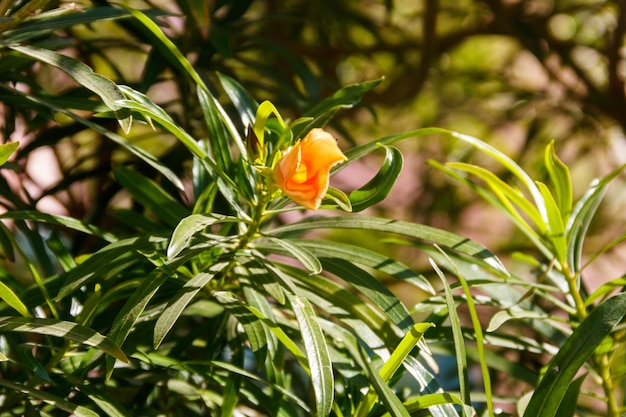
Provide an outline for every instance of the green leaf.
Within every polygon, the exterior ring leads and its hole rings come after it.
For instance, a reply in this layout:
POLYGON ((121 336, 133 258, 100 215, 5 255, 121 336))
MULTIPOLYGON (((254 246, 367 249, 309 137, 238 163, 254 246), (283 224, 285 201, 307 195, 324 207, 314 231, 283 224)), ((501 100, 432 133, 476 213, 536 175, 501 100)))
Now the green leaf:
POLYGON ((183 287, 169 300, 167 305, 158 318, 155 325, 153 339, 153 345, 154 349, 158 348, 165 337, 188 305, 199 291, 224 268, 229 264, 226 261, 212 265, 208 272, 201 272, 185 283, 183 287))
POLYGON ((122 129, 126 134, 130 130, 132 119, 129 111, 120 104, 120 100, 125 98, 117 85, 102 75, 94 73, 90 67, 78 60, 47 49, 43 49, 30 46, 10 44, 8 47, 34 59, 41 61, 58 68, 68 74, 80 84, 97 94, 110 109, 114 111, 122 129))
POLYGON ((373 304, 381 308, 399 328, 405 331, 413 326, 413 320, 403 303, 383 284, 374 277, 364 270, 347 261, 339 259, 326 258, 322 260, 325 270, 335 275, 353 286, 371 300, 373 304))
POLYGON ((88 224, 67 216, 50 214, 32 210, 15 210, 1 214, 0 219, 26 220, 50 224, 60 226, 77 231, 98 237, 108 242, 113 242, 118 240, 118 237, 110 233, 102 231, 94 225, 88 224))
POLYGON ((471 173, 480 178, 487 183, 492 191, 500 201, 508 214, 516 220, 518 224, 528 229, 526 234, 534 234, 531 228, 527 225, 525 220, 519 215, 517 211, 511 204, 512 203, 523 211, 533 222, 539 229, 543 233, 547 230, 547 226, 544 222, 538 210, 525 197, 522 193, 504 182, 487 169, 471 164, 455 162, 445 164, 449 167, 471 173))
POLYGON ((174 230, 167 249, 167 255, 170 260, 175 257, 187 246, 194 235, 207 227, 217 223, 230 222, 236 222, 240 220, 230 217, 212 215, 208 214, 192 214, 182 219, 178 224, 174 230))
POLYGON ((14 391, 23 393, 31 397, 45 402, 76 417, 99 417, 99 414, 83 406, 74 404, 64 399, 42 390, 15 383, 4 379, 0 379, 0 385, 14 391))
MULTIPOLYGON (((384 363, 379 372, 380 377, 383 382, 387 383, 403 363, 405 359, 411 352, 428 329, 435 325, 431 323, 418 323, 413 325, 400 342, 387 361, 384 363)), ((377 399, 377 393, 369 391, 365 398, 359 404, 355 416, 364 416, 368 414, 377 399)))
POLYGON ((555 416, 564 399, 571 384, 579 370, 605 339, 626 316, 626 293, 620 293, 597 306, 579 325, 548 364, 546 372, 537 386, 527 406, 524 417, 551 417, 555 416))
POLYGON ((565 233, 565 227, 563 223, 563 217, 553 197, 545 184, 537 181, 537 185, 543 197, 545 204, 545 210, 547 214, 548 226, 548 238, 552 244, 555 256, 561 265, 566 264, 567 248, 567 243, 565 233))
POLYGON ((309 365, 311 379, 315 395, 316 409, 316 415, 319 417, 325 417, 329 415, 333 404, 334 386, 334 380, 329 352, 324 335, 317 321, 317 317, 311 305, 307 299, 296 295, 289 296, 293 310, 298 322, 309 365))
POLYGON ((207 129, 208 137, 208 143, 210 143, 213 157, 216 161, 217 166, 224 171, 228 172, 233 164, 232 155, 226 130, 217 107, 217 102, 214 97, 201 88, 197 88, 197 93, 207 129))
POLYGON ((19 147, 19 141, 14 141, 16 142, 11 142, 3 144, 0 145, 0 166, 4 165, 10 157, 19 147))
POLYGON ((176 225, 189 214, 189 210, 177 201, 155 182, 134 170, 119 166, 114 169, 114 174, 119 183, 126 188, 136 201, 152 211, 161 219, 169 225, 176 225))
POLYGON ((90 256, 75 268, 64 274, 65 280, 64 284, 56 298, 57 301, 61 300, 92 280, 96 278, 105 279, 121 269, 126 268, 130 265, 139 261, 144 257, 136 251, 141 250, 154 250, 155 244, 162 243, 164 239, 151 240, 150 238, 140 237, 142 238, 131 238, 119 240, 104 247, 94 254, 90 256))
MULTIPOLYGON (((342 191, 332 187, 328 187, 325 197, 333 202, 342 210, 346 212, 352 212, 352 206, 350 200, 346 194, 342 191)), ((324 202, 323 205, 327 205, 327 202, 324 202)))
MULTIPOLYGON (((413 414, 431 407, 448 404, 454 404, 462 407, 464 415, 474 415, 473 411, 470 406, 463 403, 459 397, 451 393, 436 393, 432 394, 426 394, 411 398, 404 402, 404 405, 409 413, 413 414)), ((382 417, 388 417, 390 413, 386 413, 382 417)))
POLYGON ((23 304, 19 297, 5 284, 0 280, 0 298, 5 302, 12 308, 24 317, 31 317, 27 307, 23 304))
POLYGON ((553 139, 546 148, 544 156, 544 162, 554 189, 556 203, 562 216, 562 222, 566 223, 572 210, 573 198, 572 184, 569 170, 567 166, 560 160, 556 154, 553 139))
POLYGON ((339 242, 302 239, 298 239, 298 244, 314 253, 317 257, 321 258, 342 259, 349 262, 367 267, 404 281, 409 282, 427 293, 434 295, 435 291, 430 282, 425 276, 417 273, 412 269, 406 265, 381 253, 364 248, 339 242))
POLYGON ((271 115, 275 116, 281 128, 286 129, 286 125, 277 109, 275 107, 271 102, 266 100, 259 105, 256 111, 256 113, 253 130, 256 137, 259 142, 259 145, 262 149, 264 146, 264 139, 266 124, 271 115))
POLYGON ((403 157, 400 150, 391 146, 384 146, 385 152, 385 158, 381 168, 375 176, 363 186, 357 190, 352 191, 349 196, 353 212, 359 212, 383 200, 389 193, 402 169, 403 163, 403 157))
POLYGON ((128 359, 122 350, 110 339, 98 333, 90 328, 66 321, 44 318, 18 317, 0 317, 0 332, 19 332, 34 333, 59 337, 65 340, 70 340, 82 344, 94 347, 124 362, 128 363, 128 359))
POLYGON ((455 302, 451 288, 444 274, 435 262, 431 259, 430 261, 431 265, 439 277, 444 287, 445 297, 453 338, 454 350, 454 355, 457 366, 457 379, 459 384, 461 397, 465 404, 471 403, 469 380, 469 374, 467 356, 462 329, 455 302))
POLYGON ((343 87, 335 92, 332 96, 320 102, 302 115, 305 117, 310 117, 314 119, 305 125, 299 125, 293 129, 294 137, 302 137, 303 132, 307 132, 316 127, 323 127, 334 115, 338 111, 343 108, 350 108, 359 103, 365 93, 372 89, 381 83, 384 79, 379 79, 350 85, 343 87))
POLYGON ((593 181, 586 193, 578 200, 566 225, 566 236, 568 244, 567 253, 567 257, 568 265, 572 268, 574 272, 580 271, 582 267, 582 254, 584 241, 591 222, 607 190, 609 183, 626 168, 625 163, 601 179, 593 181))
POLYGON ((479 258, 507 274, 506 270, 495 256, 483 246, 467 238, 439 229, 410 222, 365 216, 337 216, 332 218, 320 217, 307 218, 301 221, 278 227, 271 231, 273 235, 278 236, 294 233, 302 233, 313 230, 330 228, 337 229, 350 229, 373 230, 388 233, 404 235, 417 239, 428 241, 461 253, 479 258))
POLYGON ((309 251, 301 246, 295 241, 289 239, 269 238, 270 242, 274 243, 283 248, 287 254, 302 263, 305 268, 312 274, 318 274, 322 272, 322 266, 318 258, 309 251))

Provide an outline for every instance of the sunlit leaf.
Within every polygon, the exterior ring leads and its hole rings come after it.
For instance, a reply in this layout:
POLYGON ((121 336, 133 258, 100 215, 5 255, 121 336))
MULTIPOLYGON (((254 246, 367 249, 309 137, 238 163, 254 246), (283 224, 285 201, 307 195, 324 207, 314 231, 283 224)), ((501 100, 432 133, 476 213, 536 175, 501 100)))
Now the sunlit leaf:
POLYGON ((334 379, 331 362, 325 338, 317 320, 317 316, 307 299, 299 296, 290 296, 289 299, 298 322, 303 343, 307 356, 316 404, 316 415, 319 417, 324 417, 329 415, 332 407, 334 396, 334 379))
POLYGON ((110 339, 87 327, 76 324, 71 322, 53 319, 25 317, 0 317, 0 332, 23 332, 54 336, 73 341, 82 344, 94 347, 124 362, 129 362, 123 351, 110 339))
POLYGON ((110 109, 114 111, 122 129, 127 133, 130 129, 132 120, 129 111, 122 106, 119 101, 125 98, 117 85, 102 75, 93 72, 91 68, 82 62, 73 58, 58 53, 47 49, 38 48, 31 46, 19 45, 11 44, 10 48, 25 55, 56 67, 60 69, 72 77, 80 84, 97 94, 110 109))
POLYGON ((572 210, 573 199, 573 195, 571 179, 568 167, 557 157, 553 142, 552 140, 546 148, 544 155, 544 162, 551 181, 554 187, 555 200, 562 215, 562 222, 565 224, 572 210))
POLYGON ((567 243, 565 235, 565 227, 563 223, 563 217, 553 197, 547 187, 542 182, 537 182, 537 185, 543 197, 545 204, 545 210, 547 214, 548 224, 548 238, 552 244, 557 259, 562 266, 566 263, 567 249, 567 243))
POLYGON ((31 317, 27 307, 23 304, 19 296, 12 291, 7 285, 0 281, 0 299, 23 316, 24 317, 31 317))
POLYGON ((11 142, 3 144, 0 145, 0 166, 4 165, 10 157, 19 147, 19 141, 14 141, 16 142, 11 142))

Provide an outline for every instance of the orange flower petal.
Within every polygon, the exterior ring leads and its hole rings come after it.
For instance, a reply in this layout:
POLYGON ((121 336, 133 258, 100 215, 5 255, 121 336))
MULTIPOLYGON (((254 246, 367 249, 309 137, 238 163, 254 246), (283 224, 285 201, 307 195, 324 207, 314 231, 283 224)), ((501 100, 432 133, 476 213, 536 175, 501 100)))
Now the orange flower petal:
POLYGON ((318 128, 310 131, 304 139, 294 145, 277 163, 274 169, 274 181, 282 191, 295 202, 309 209, 318 209, 329 186, 330 169, 335 165, 347 159, 338 147, 335 139, 328 132, 318 128))

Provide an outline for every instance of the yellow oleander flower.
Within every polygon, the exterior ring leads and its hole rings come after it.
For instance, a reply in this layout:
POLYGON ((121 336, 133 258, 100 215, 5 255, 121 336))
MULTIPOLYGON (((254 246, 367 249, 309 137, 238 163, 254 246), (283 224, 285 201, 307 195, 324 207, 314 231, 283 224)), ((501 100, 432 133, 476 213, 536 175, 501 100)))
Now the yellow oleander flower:
POLYGON ((340 150, 335 139, 327 132, 322 129, 317 128, 311 130, 305 137, 288 150, 276 164, 273 171, 274 181, 283 192, 295 202, 309 209, 318 209, 328 189, 330 169, 338 163, 347 160, 346 156, 340 150))

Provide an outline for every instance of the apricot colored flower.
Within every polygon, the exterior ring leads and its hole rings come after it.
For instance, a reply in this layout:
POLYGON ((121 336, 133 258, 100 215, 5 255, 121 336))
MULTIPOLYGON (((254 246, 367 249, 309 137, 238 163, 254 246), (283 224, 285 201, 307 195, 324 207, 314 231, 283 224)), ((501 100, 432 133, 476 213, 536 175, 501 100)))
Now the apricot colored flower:
POLYGON ((329 186, 330 169, 338 163, 347 160, 346 156, 340 150, 335 139, 327 132, 319 128, 311 130, 303 139, 290 148, 276 164, 273 171, 274 180, 278 187, 290 198, 295 202, 309 209, 318 209, 329 186))

